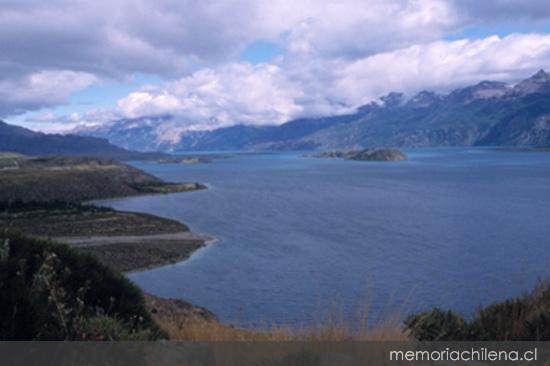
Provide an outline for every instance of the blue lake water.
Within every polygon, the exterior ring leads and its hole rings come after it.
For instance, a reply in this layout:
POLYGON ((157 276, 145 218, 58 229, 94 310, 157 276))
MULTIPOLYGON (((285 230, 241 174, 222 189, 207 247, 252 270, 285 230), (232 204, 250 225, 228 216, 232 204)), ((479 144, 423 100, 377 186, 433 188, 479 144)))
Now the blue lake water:
POLYGON ((147 212, 184 221, 195 231, 217 236, 221 241, 195 253, 190 260, 157 269, 131 274, 130 278, 147 291, 160 296, 179 297, 212 310, 223 320, 251 326, 263 323, 303 325, 319 319, 328 304, 338 303, 345 316, 355 313, 359 305, 367 303, 373 318, 404 306, 403 313, 435 306, 450 307, 470 316, 478 306, 529 290, 541 279, 550 276, 550 154, 472 149, 429 149, 407 151, 410 161, 395 163, 370 163, 327 159, 305 158, 298 153, 241 155, 207 164, 186 165, 141 163, 135 165, 169 181, 197 181, 207 183, 211 189, 197 192, 129 198, 102 202, 117 209, 147 212))

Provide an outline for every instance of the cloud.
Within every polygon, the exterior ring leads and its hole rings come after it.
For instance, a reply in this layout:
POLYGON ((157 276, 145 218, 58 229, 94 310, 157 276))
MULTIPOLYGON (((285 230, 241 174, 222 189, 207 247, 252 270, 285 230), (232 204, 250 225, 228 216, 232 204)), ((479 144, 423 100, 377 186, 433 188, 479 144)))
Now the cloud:
POLYGON ((483 40, 478 43, 468 40, 461 44, 441 41, 446 34, 453 34, 469 26, 476 25, 540 22, 550 19, 550 11, 545 1, 471 0, 272 0, 237 0, 215 1, 177 0, 99 0, 92 2, 85 0, 3 0, 0 9, 0 118, 63 103, 71 94, 95 82, 115 79, 123 82, 138 73, 156 75, 166 80, 164 84, 138 90, 124 98, 111 113, 132 116, 175 111, 185 117, 185 123, 214 126, 237 122, 256 123, 279 122, 288 117, 342 112, 389 89, 412 89, 416 81, 419 87, 442 86, 447 76, 459 84, 480 76, 512 77, 527 69, 529 54, 533 54, 531 63, 539 65, 546 61, 544 40, 534 37, 515 42, 511 39, 483 40), (285 55, 267 65, 249 65, 237 61, 247 45, 259 41, 276 43, 285 55), (514 54, 494 49, 503 59, 486 60, 483 65, 472 54, 484 56, 483 47, 491 48, 491 41, 514 54), (52 81, 49 86, 33 81, 44 77, 52 81), (450 65, 448 69, 440 67, 437 56, 450 65), (470 72, 454 70, 455 64, 470 72), (495 72, 489 72, 488 67, 495 67, 495 72), (431 69, 435 76, 427 75, 431 69))
MULTIPOLYGON (((260 39, 278 43, 290 53, 301 55, 304 50, 314 51, 321 57, 344 53, 351 55, 368 53, 394 46, 431 39, 441 32, 437 29, 448 20, 445 3, 437 0, 429 0, 425 2, 396 0, 351 0, 320 2, 312 0, 295 1, 287 0, 231 0, 216 2, 188 0, 100 0, 92 2, 84 0, 53 0, 46 2, 39 0, 3 0, 0 9, 0 83, 22 90, 27 87, 28 93, 38 97, 41 89, 34 91, 31 80, 42 75, 71 75, 78 80, 67 87, 54 82, 41 103, 39 98, 13 97, 0 101, 0 117, 19 113, 64 102, 68 91, 75 91, 89 84, 81 81, 84 75, 91 75, 98 81, 105 79, 126 80, 136 73, 159 75, 167 79, 177 79, 203 68, 210 68, 234 62, 247 45, 260 39), (358 31, 363 35, 363 39, 354 36, 358 31)), ((174 107, 173 102, 156 96, 154 100, 142 103, 171 104, 165 107, 174 107)))
POLYGON ((143 115, 160 114, 168 113, 180 110, 184 107, 183 106, 179 99, 172 95, 162 91, 156 95, 150 92, 144 91, 138 91, 131 94, 118 102, 118 107, 125 116, 130 117, 138 117, 143 115))
POLYGON ((495 80, 514 81, 528 76, 538 69, 550 65, 550 35, 529 34, 525 35, 512 35, 502 38, 495 36, 479 40, 438 41, 380 53, 357 59, 349 60, 345 58, 332 59, 312 58, 305 57, 298 61, 294 56, 288 60, 281 58, 277 64, 252 65, 247 63, 232 63, 213 68, 202 69, 190 75, 162 85, 149 85, 120 100, 114 114, 121 118, 170 114, 175 115, 180 126, 188 129, 205 130, 242 123, 255 125, 279 124, 295 118, 347 113, 391 91, 399 91, 412 94, 423 89, 432 89, 442 92, 461 86, 476 83, 482 80, 495 80))
POLYGON ((129 95, 118 102, 118 111, 126 117, 136 117, 144 115, 177 114, 189 128, 202 129, 231 125, 236 123, 255 124, 264 124, 283 123, 292 115, 299 114, 304 108, 296 102, 303 96, 300 85, 289 80, 278 65, 253 65, 246 63, 231 63, 212 69, 203 69, 193 74, 162 86, 150 86, 129 95))
POLYGON ((550 64, 550 35, 527 34, 527 35, 514 34, 503 38, 494 36, 479 40, 462 40, 450 42, 440 41, 424 45, 418 45, 386 53, 382 53, 348 63, 342 66, 338 80, 334 88, 335 92, 354 104, 365 102, 378 95, 394 90, 411 93, 424 89, 433 89, 444 92, 454 88, 487 80, 515 81, 526 77, 541 68, 547 68, 550 64))
POLYGON ((92 109, 85 112, 74 112, 67 114, 60 114, 49 111, 44 113, 39 112, 28 114, 23 120, 25 127, 48 133, 73 133, 77 129, 93 126, 97 126, 125 117, 120 111, 113 109, 92 109))
POLYGON ((96 81, 96 77, 88 73, 68 71, 41 71, 26 76, 13 79, 8 79, 0 80, 0 115, 9 115, 18 114, 27 111, 39 109, 45 106, 53 106, 66 103, 71 94, 88 86, 96 81))
POLYGON ((0 67, 0 76, 34 72, 46 69, 68 70, 92 73, 96 75, 118 78, 137 72, 158 74, 167 76, 182 75, 197 67, 231 60, 244 50, 247 44, 257 40, 289 41, 291 49, 296 50, 305 43, 323 53, 354 53, 373 52, 393 46, 401 46, 433 39, 454 21, 449 4, 441 0, 410 1, 396 0, 348 0, 319 2, 315 0, 292 1, 288 0, 230 0, 217 2, 186 0, 116 0, 112 1, 56 0, 45 2, 38 0, 17 1, 3 1, 0 10, 0 42, 3 46, 0 67))
POLYGON ((326 57, 344 57, 350 59, 409 46, 433 41, 439 38, 447 31, 455 29, 458 25, 458 19, 455 15, 452 8, 447 2, 439 0, 411 1, 362 1, 333 1, 325 2, 323 6, 315 6, 316 1, 312 3, 308 9, 313 9, 314 15, 304 18, 295 26, 290 29, 288 35, 288 48, 291 53, 299 53, 314 54, 326 57))

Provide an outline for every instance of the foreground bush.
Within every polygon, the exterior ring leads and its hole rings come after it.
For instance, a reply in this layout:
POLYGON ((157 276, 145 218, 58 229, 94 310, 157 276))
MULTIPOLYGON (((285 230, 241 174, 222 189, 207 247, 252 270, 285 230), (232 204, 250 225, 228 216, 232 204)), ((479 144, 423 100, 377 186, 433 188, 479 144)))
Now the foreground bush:
POLYGON ((66 246, 23 237, 17 234, 0 232, 0 315, 0 340, 152 340, 162 338, 163 334, 153 321, 144 306, 142 293, 123 276, 112 271, 100 263, 92 256, 78 252, 66 246))
POLYGON ((462 316, 450 311, 446 312, 436 308, 431 311, 412 315, 405 320, 405 326, 413 338, 422 341, 550 341, 550 281, 538 285, 530 294, 491 305, 480 309, 471 321, 466 321, 462 316))

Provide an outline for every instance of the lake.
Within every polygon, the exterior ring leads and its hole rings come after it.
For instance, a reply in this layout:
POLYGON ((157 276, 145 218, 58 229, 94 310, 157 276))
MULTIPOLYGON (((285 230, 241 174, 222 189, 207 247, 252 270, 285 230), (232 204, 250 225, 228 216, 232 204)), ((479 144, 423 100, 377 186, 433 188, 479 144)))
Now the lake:
POLYGON ((346 318, 366 304, 373 319, 395 311, 403 314, 436 306, 451 308, 470 316, 478 307, 531 289, 538 280, 550 276, 550 153, 473 149, 431 149, 405 150, 411 159, 404 162, 380 163, 307 158, 298 153, 270 154, 245 154, 207 164, 178 165, 174 164, 136 163, 137 167, 170 181, 196 181, 208 184, 209 190, 168 195, 145 196, 105 201, 101 203, 117 209, 151 213, 183 221, 194 231, 213 235, 221 240, 197 252, 187 261, 128 276, 145 290, 156 295, 181 298, 212 310, 223 321, 249 326, 264 324, 306 325, 321 319, 325 310, 335 303, 346 318))

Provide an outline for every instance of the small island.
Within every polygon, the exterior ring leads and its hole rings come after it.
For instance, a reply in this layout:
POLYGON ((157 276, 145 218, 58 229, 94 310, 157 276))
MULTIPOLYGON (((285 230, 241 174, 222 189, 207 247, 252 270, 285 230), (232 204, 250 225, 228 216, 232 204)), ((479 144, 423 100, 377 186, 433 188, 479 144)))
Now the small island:
POLYGON ((210 154, 206 155, 189 155, 171 156, 156 160, 158 164, 192 164, 211 163, 216 160, 222 159, 226 159, 234 156, 230 154, 210 154))
POLYGON ((210 157, 188 156, 184 156, 182 157, 170 157, 157 160, 157 163, 162 164, 193 164, 206 163, 210 163, 213 161, 210 157))
POLYGON ((368 161, 378 161, 383 162, 407 160, 407 156, 402 152, 396 149, 384 148, 369 148, 361 150, 344 150, 326 151, 311 155, 311 156, 321 158, 337 158, 349 160, 368 161))

